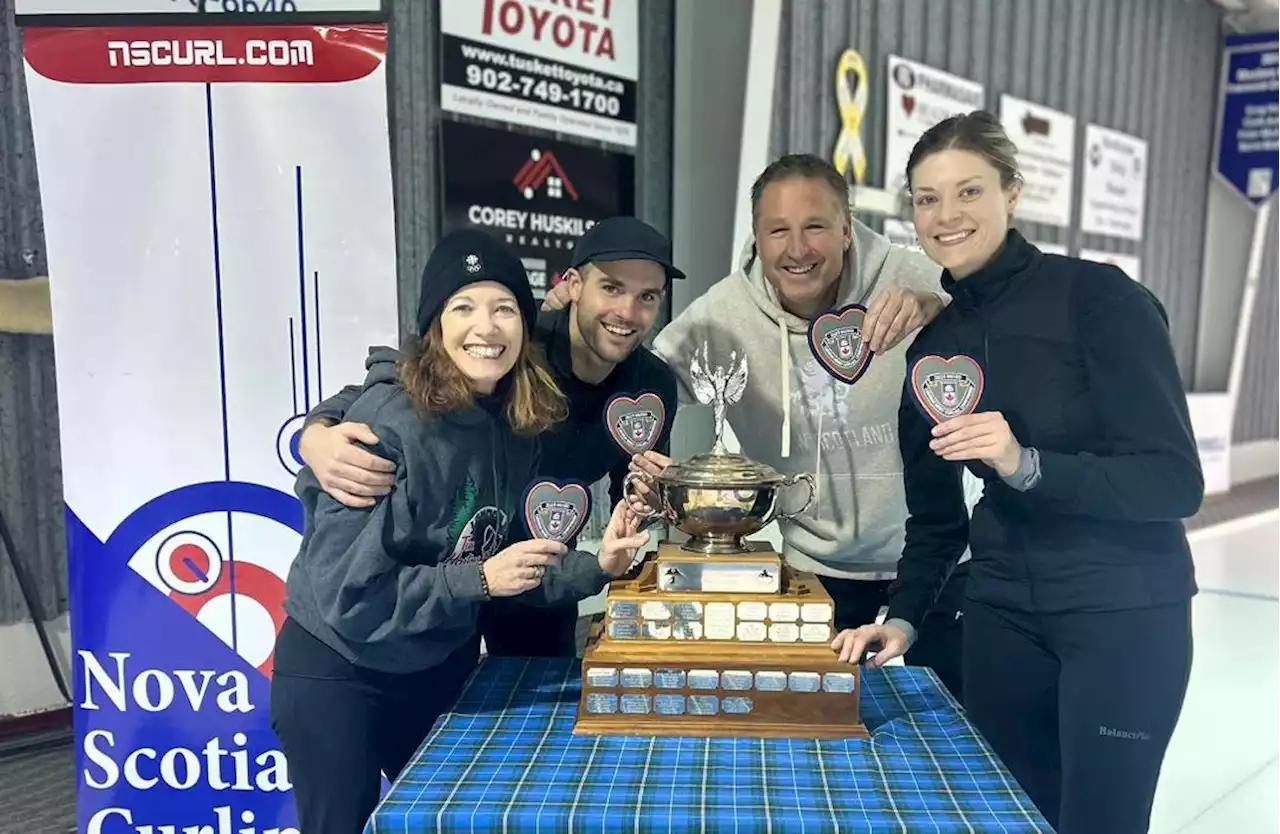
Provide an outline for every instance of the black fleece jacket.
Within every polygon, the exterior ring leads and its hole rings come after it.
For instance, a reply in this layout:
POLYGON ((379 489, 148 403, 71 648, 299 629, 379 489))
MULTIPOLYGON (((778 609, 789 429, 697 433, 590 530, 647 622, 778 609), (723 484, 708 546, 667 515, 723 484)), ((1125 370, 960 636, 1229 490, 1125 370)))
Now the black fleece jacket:
POLYGON ((923 355, 968 356, 981 364, 985 378, 978 411, 1001 411, 1018 443, 1039 455, 1039 481, 1029 488, 1016 489, 979 461, 966 464, 986 485, 970 522, 964 503, 961 465, 943 460, 929 448, 933 424, 916 405, 908 377, 900 407, 900 438, 909 515, 904 549, 888 615, 918 627, 967 544, 973 553, 967 597, 989 604, 1029 612, 1116 610, 1185 600, 1196 592, 1193 569, 1182 520, 1198 511, 1203 495, 1203 480, 1181 379, 1175 362, 1165 313, 1157 298, 1114 266, 1041 253, 1013 229, 992 264, 959 281, 944 271, 942 284, 954 301, 917 336, 908 352, 908 369, 923 355))

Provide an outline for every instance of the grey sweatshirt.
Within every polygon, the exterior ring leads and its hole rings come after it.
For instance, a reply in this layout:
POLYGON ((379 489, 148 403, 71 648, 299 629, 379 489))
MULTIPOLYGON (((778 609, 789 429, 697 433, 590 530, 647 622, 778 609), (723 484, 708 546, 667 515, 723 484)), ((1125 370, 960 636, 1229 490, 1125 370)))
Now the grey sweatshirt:
MULTIPOLYGON (((871 579, 894 578, 903 547, 906 512, 902 462, 898 444, 898 409, 906 373, 905 355, 914 333, 885 354, 874 356, 865 374, 851 387, 834 379, 814 361, 807 342, 808 321, 783 311, 750 242, 741 252, 738 270, 713 285, 658 334, 654 350, 678 372, 681 403, 697 402, 692 393, 689 363, 706 342, 711 366, 728 365, 731 351, 746 352, 749 375, 743 399, 726 411, 726 420, 740 443, 742 453, 786 473, 811 472, 818 481, 818 499, 797 519, 779 522, 785 558, 793 568, 833 577, 871 579)), ((855 219, 852 244, 839 285, 837 307, 856 302, 868 307, 876 294, 894 285, 945 297, 940 285, 940 269, 921 253, 895 246, 855 219)), ((794 490, 802 501, 805 489, 794 490)))
MULTIPOLYGON (((502 389, 463 412, 428 418, 419 413, 396 378, 396 352, 385 348, 370 352, 364 389, 346 413, 347 420, 368 424, 380 442, 370 450, 396 465, 394 490, 369 509, 349 509, 325 493, 308 467, 299 474, 295 489, 304 506, 306 525, 300 551, 288 575, 286 610, 301 626, 353 664, 387 672, 410 672, 434 667, 472 636, 482 601, 481 563, 509 545, 508 532, 528 483, 537 475, 537 439, 516 437, 503 417, 502 389)), ((596 594, 610 579, 591 554, 570 550, 559 568, 548 569, 539 588, 516 598, 537 605, 552 605, 596 594)))

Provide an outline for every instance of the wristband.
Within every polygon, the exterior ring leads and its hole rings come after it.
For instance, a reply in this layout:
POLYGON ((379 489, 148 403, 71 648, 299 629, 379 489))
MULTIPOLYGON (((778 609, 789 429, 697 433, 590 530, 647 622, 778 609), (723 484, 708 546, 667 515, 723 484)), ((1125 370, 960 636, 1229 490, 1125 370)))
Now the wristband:
POLYGON ((479 573, 483 599, 490 600, 491 598, 490 590, 484 570, 483 563, 477 564, 477 569, 479 573))

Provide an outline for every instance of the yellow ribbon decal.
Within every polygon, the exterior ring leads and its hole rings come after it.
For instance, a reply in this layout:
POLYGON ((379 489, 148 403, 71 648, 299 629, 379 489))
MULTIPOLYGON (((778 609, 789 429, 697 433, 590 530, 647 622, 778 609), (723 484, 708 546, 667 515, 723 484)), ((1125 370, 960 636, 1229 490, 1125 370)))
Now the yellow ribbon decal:
POLYGON ((851 49, 845 51, 839 60, 835 76, 836 99, 842 122, 842 129, 836 141, 833 156, 833 163, 839 172, 848 179, 848 172, 852 169, 854 182, 861 184, 864 180, 867 160, 860 134, 863 118, 866 111, 868 99, 868 73, 864 58, 856 51, 851 49))

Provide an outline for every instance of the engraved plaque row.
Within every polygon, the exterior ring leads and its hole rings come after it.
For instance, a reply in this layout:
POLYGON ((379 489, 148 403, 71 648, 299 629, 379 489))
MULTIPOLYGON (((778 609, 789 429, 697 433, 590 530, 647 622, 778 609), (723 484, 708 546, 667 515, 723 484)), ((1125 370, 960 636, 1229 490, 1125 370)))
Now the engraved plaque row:
POLYGON ((636 602, 611 600, 608 607, 609 620, 606 630, 609 639, 626 640, 701 640, 737 640, 745 642, 805 643, 822 643, 831 640, 832 606, 826 603, 805 603, 717 602, 711 603, 691 602, 668 603, 657 601, 636 602))
POLYGON ((798 672, 729 670, 723 671, 696 669, 686 671, 682 669, 668 669, 592 667, 586 670, 586 684, 587 688, 660 689, 681 689, 741 691, 784 692, 809 693, 823 691, 830 693, 853 693, 855 686, 854 673, 834 672, 798 672))
POLYGON ((754 711, 754 703, 751 698, 739 696, 720 697, 713 695, 663 695, 631 694, 593 693, 586 696, 586 712, 593 714, 623 714, 638 715, 654 713, 665 716, 692 715, 748 715, 754 711))

